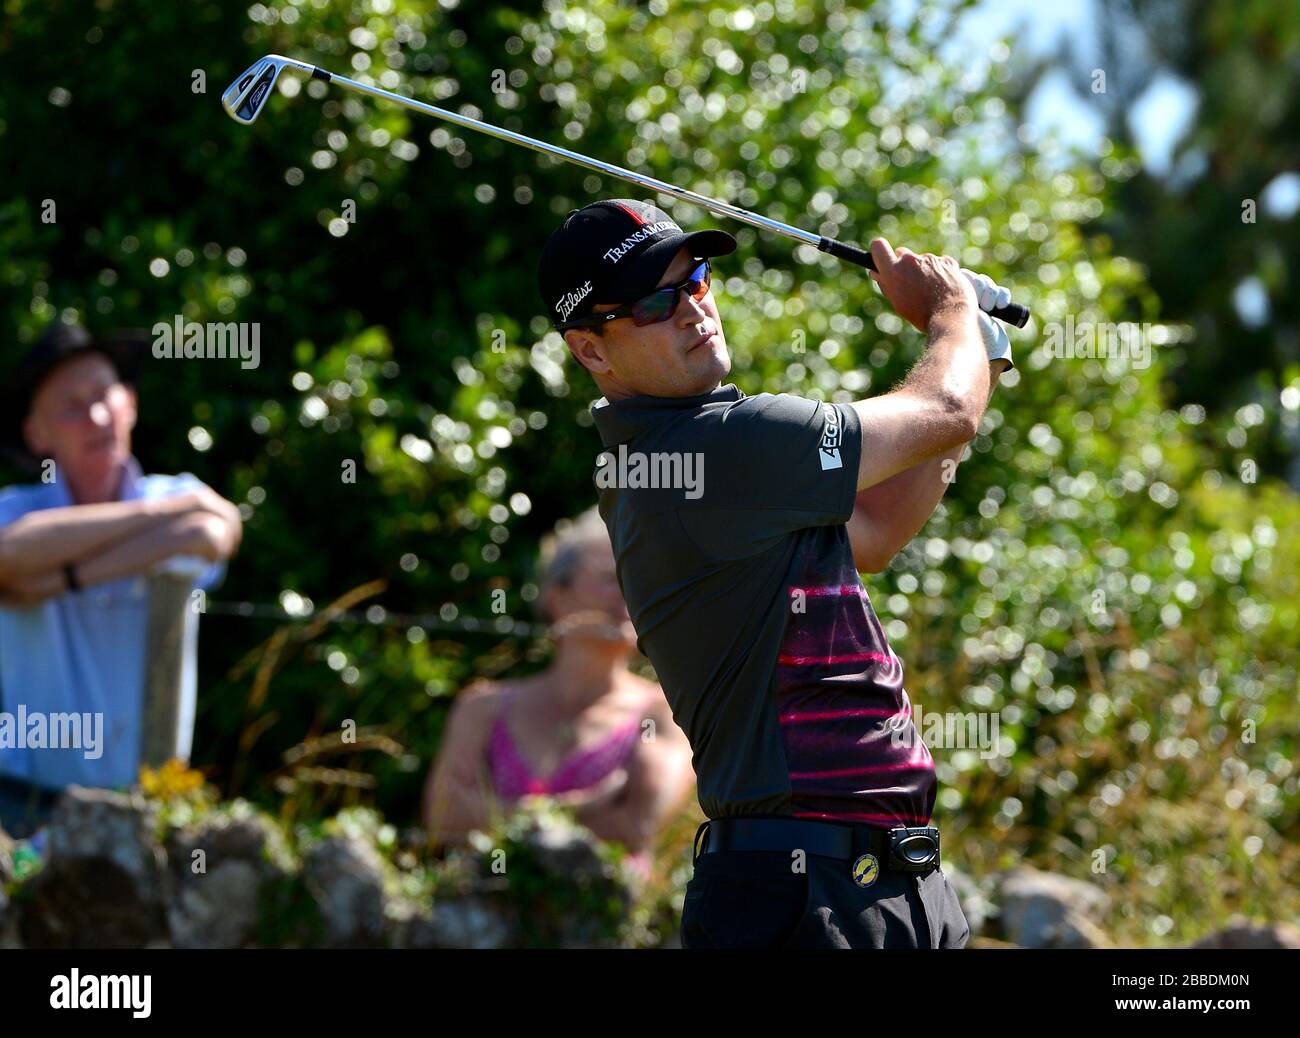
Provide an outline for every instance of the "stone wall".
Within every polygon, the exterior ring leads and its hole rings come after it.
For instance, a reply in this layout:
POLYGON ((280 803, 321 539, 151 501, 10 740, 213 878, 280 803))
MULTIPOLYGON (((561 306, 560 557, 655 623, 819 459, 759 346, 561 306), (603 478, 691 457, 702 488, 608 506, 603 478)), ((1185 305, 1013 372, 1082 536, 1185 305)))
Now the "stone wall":
POLYGON ((10 947, 143 947, 228 948, 267 946, 490 948, 537 945, 575 947, 655 945, 672 936, 637 923, 647 913, 637 906, 636 879, 590 833, 556 814, 519 815, 493 846, 457 851, 429 865, 412 850, 419 834, 409 834, 408 848, 370 811, 354 811, 289 836, 269 817, 242 800, 226 804, 185 825, 169 821, 158 804, 141 795, 73 787, 61 798, 47 832, 48 848, 42 865, 26 876, 15 876, 12 841, 0 834, 0 945, 10 947), (583 912, 584 901, 599 908, 583 912))
MULTIPOLYGON (((287 830, 245 801, 179 811, 136 792, 128 794, 72 787, 59 802, 49 829, 47 854, 39 869, 14 858, 17 846, 0 831, 0 947, 174 947, 189 948, 294 947, 492 948, 520 947, 677 947, 681 886, 646 887, 633 871, 622 868, 619 851, 601 843, 561 812, 521 812, 494 835, 480 834, 474 845, 433 859, 423 855, 422 833, 400 835, 371 811, 351 810, 319 825, 287 830)), ((973 931, 969 947, 1102 948, 1113 946, 1102 927, 1108 896, 1095 884, 1022 867, 976 881, 948 863, 943 870, 957 892, 973 931)), ((1262 924, 1238 919, 1195 944, 1195 948, 1300 947, 1300 928, 1284 923, 1262 924)), ((670 871, 684 885, 688 867, 670 871)))

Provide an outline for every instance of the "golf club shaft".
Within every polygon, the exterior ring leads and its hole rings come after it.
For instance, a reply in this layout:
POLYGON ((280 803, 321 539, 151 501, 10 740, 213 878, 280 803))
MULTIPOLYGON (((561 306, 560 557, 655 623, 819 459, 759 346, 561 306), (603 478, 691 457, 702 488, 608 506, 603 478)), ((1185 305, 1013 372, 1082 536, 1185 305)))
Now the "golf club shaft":
MULTIPOLYGON (((618 179, 695 204, 712 212, 817 248, 821 251, 870 270, 877 269, 870 253, 854 245, 816 234, 634 171, 609 163, 392 92, 351 79, 294 59, 282 59, 289 65, 314 78, 394 103, 535 151, 552 156, 618 179)), ((1021 305, 1012 303, 989 311, 994 316, 1019 328, 1028 322, 1029 310, 1021 305)))

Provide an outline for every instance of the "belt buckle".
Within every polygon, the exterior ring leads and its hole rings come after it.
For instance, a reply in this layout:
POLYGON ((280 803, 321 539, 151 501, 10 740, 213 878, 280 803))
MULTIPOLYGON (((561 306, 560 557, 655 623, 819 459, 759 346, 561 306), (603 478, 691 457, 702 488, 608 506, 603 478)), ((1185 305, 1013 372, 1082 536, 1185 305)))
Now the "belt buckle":
POLYGON ((889 861, 892 868, 913 872, 923 872, 940 863, 940 843, 938 830, 932 827, 898 827, 890 830, 889 861))

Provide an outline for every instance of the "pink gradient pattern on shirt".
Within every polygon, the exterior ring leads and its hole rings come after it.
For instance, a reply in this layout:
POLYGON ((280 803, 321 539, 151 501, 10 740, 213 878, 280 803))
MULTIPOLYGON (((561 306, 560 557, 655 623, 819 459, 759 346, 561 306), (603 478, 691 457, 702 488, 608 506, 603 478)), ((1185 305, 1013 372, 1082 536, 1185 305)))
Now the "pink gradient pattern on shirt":
POLYGON ((791 572, 796 576, 788 590, 792 609, 778 657, 776 705, 786 756, 794 816, 866 824, 881 827, 927 825, 931 819, 936 791, 933 757, 914 729, 910 700, 903 686, 903 665, 891 648, 854 566, 842 530, 825 530, 804 539, 791 572))

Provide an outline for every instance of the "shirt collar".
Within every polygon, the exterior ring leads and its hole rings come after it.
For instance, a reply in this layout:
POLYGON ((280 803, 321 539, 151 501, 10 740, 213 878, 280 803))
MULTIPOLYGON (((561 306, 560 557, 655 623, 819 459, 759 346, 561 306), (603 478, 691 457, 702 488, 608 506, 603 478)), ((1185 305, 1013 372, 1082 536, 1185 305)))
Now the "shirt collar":
POLYGON ((718 388, 709 393, 695 396, 668 398, 640 395, 610 403, 603 397, 590 409, 605 448, 625 442, 640 432, 659 423, 671 415, 699 409, 709 404, 735 402, 745 398, 743 392, 732 383, 718 388))
MULTIPOLYGON (((143 477, 142 468, 132 454, 124 461, 117 491, 113 500, 119 501, 136 500, 143 496, 141 485, 143 477)), ((52 485, 55 506, 70 506, 74 504, 68 483, 62 479, 56 479, 52 485)))

